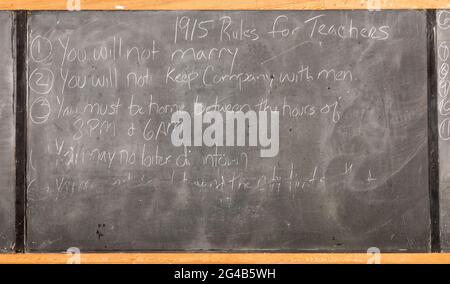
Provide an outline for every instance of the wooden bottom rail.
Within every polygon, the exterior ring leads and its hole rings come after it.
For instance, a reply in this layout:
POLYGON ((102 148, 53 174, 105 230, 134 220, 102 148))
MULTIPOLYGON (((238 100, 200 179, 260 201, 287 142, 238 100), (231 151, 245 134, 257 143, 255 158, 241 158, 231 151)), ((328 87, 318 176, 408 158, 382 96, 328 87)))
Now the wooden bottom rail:
MULTIPOLYGON (((79 260, 81 264, 123 264, 127 263, 138 264, 313 264, 317 263, 328 264, 366 264, 373 256, 365 254, 341 253, 332 253, 328 254, 322 253, 92 253, 80 254, 79 256, 63 254, 31 253, 33 254, 0 254, 0 263, 7 264, 63 264, 73 262, 79 260)), ((398 253, 396 254, 380 254, 379 259, 381 264, 411 264, 415 263, 432 264, 450 264, 450 253, 398 253)))

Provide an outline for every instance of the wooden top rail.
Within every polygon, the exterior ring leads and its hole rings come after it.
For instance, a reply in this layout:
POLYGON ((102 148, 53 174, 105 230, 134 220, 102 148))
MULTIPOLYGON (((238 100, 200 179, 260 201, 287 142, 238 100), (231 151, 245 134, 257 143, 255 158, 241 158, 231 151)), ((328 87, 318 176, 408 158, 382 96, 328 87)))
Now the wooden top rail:
POLYGON ((323 10, 346 9, 361 9, 365 10, 370 9, 374 10, 381 9, 450 9, 450 1, 446 0, 226 0, 153 0, 149 1, 139 0, 50 0, 0 0, 0 10, 67 10, 72 9, 77 1, 79 1, 81 10, 323 10))

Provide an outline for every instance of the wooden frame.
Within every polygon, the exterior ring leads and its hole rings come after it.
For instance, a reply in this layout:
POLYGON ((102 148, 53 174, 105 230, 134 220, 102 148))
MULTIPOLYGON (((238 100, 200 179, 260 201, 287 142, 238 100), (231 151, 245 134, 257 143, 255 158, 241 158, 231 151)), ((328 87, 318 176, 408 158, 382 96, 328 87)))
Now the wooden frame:
MULTIPOLYGON (((80 0, 80 10, 302 10, 365 9, 450 9, 450 2, 446 0, 313 0, 178 0, 105 0, 101 1, 93 0, 80 0)), ((341 263, 364 264, 370 260, 372 255, 348 253, 107 253, 85 254, 81 253, 80 258, 80 263, 147 263, 170 264, 192 264, 196 263, 203 264, 209 263, 224 264, 232 263, 237 264, 271 264, 318 263, 341 263)), ((0 0, 0 10, 67 10, 69 1, 77 0, 0 0)), ((379 259, 381 264, 388 263, 450 263, 450 253, 424 253, 415 254, 399 253, 397 254, 381 254, 379 259)), ((26 254, 0 254, 0 263, 69 263, 72 256, 62 253, 42 254, 38 253, 26 254)))

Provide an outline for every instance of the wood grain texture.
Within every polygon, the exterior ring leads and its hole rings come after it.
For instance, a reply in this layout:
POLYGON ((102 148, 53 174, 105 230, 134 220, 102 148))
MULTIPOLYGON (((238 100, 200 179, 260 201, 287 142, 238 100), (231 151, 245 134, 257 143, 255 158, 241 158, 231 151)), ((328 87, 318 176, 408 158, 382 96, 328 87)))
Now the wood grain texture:
MULTIPOLYGON (((447 0, 230 0, 226 1, 220 0, 154 0, 150 1, 136 0, 106 0, 102 1, 94 0, 80 0, 80 6, 81 10, 185 10, 301 10, 348 9, 443 9, 450 8, 450 2, 447 0)), ((77 0, 0 0, 0 10, 68 10, 68 4, 77 0)))
MULTIPOLYGON (((102 253, 100 254, 81 254, 80 260, 81 264, 98 264, 102 263, 111 264, 122 264, 126 263, 139 264, 314 264, 318 263, 327 264, 366 264, 369 258, 367 254, 318 254, 312 253, 306 254, 284 253, 174 253, 102 253)), ((434 264, 450 264, 450 254, 381 254, 381 264, 411 264, 415 263, 434 264)), ((31 264, 36 263, 43 264, 61 264, 68 263, 70 256, 65 254, 4 254, 0 256, 0 263, 5 264, 31 264)))

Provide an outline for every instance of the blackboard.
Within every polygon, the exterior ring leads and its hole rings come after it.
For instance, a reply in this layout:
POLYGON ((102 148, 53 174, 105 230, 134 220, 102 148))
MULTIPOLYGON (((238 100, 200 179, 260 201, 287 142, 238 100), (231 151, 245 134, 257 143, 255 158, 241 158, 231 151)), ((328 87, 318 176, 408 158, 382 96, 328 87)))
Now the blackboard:
POLYGON ((450 137, 449 120, 449 94, 450 82, 449 67, 450 61, 449 57, 450 39, 450 11, 446 10, 442 10, 436 12, 436 50, 438 99, 439 151, 440 163, 439 167, 440 179, 440 208, 441 246, 443 250, 450 251, 450 166, 448 161, 448 157, 450 153, 449 142, 450 137))
POLYGON ((11 12, 2 11, 0 14, 0 67, 0 118, 1 122, 0 129, 0 222, 0 252, 9 252, 13 250, 15 239, 15 165, 14 155, 15 131, 14 108, 14 87, 13 40, 13 16, 11 12))
POLYGON ((278 251, 364 251, 374 246, 383 251, 430 251, 430 213, 428 184, 427 103, 427 36, 425 11, 186 11, 98 12, 30 12, 28 16, 28 80, 27 251, 63 251, 73 246, 85 251, 273 250, 278 251), (212 111, 223 130, 228 125, 227 114, 240 111, 259 117, 241 128, 246 138, 243 145, 232 139, 223 144, 218 131, 204 137, 212 122, 195 124, 212 111), (172 123, 174 112, 190 118, 182 139, 174 140, 172 132, 182 126, 172 123), (207 111, 194 113, 196 103, 207 111), (226 146, 212 146, 211 138, 226 146))

